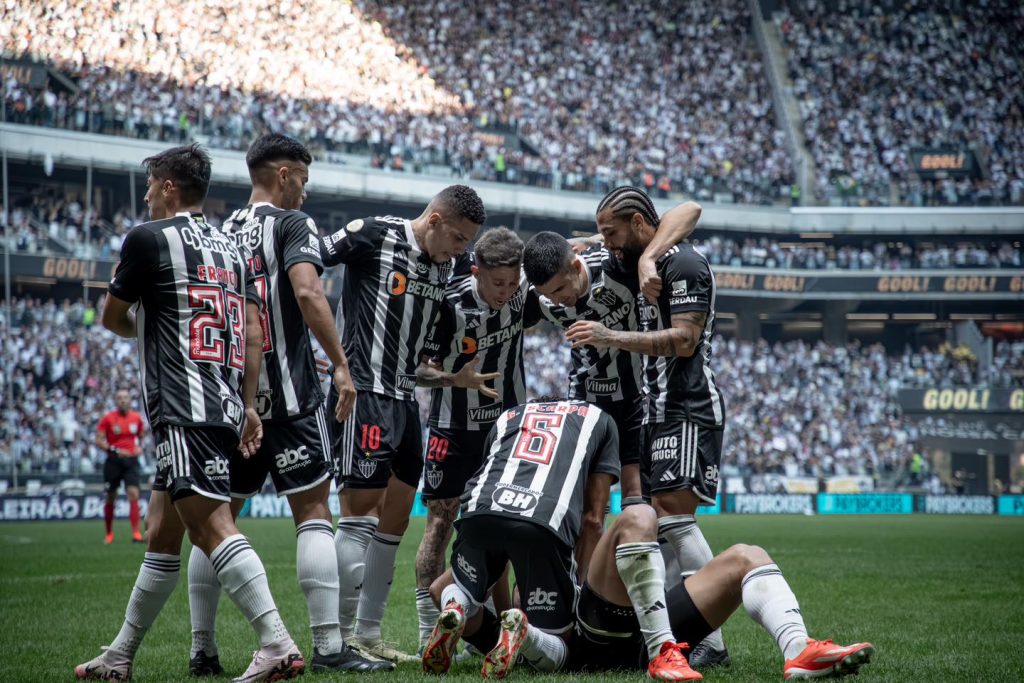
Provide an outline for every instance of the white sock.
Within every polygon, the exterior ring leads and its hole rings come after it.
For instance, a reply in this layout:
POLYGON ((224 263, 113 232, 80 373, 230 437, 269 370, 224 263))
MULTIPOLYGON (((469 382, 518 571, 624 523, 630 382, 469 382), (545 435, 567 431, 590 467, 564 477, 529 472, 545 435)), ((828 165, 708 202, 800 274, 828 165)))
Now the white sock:
POLYGON ((356 632, 363 641, 373 643, 381 640, 381 623, 386 607, 395 569, 395 560, 402 536, 375 532, 367 550, 363 581, 363 588, 360 595, 356 623, 356 632))
MULTIPOLYGON (((658 522, 659 536, 663 536, 674 551, 683 577, 691 576, 713 559, 713 554, 693 515, 679 515, 660 518, 658 522)), ((716 629, 705 638, 704 642, 714 649, 719 651, 726 649, 720 628, 716 629)))
POLYGON ((189 601, 192 629, 192 641, 190 657, 193 657, 201 651, 210 656, 215 656, 219 652, 216 640, 215 623, 221 588, 216 572, 206 554, 198 547, 192 545, 188 565, 188 581, 189 601))
POLYGON ((443 589, 441 599, 442 610, 449 602, 454 601, 462 607, 464 614, 467 619, 475 614, 479 607, 469 595, 460 587, 456 584, 452 583, 443 589))
POLYGON ((554 672, 560 670, 564 665, 568 655, 567 645, 559 636, 547 633, 532 625, 528 625, 527 634, 523 641, 520 651, 527 662, 536 670, 546 672, 554 672))
POLYGON ((419 624, 419 648, 422 649, 431 635, 433 628, 436 623, 440 613, 435 605, 428 588, 416 588, 415 590, 417 611, 419 624))
POLYGON ((293 642, 280 618, 269 588, 264 567, 258 556, 243 535, 236 534, 226 538, 211 554, 210 558, 221 585, 256 631, 261 647, 283 653, 293 642))
POLYGON ((616 565, 619 576, 625 586, 638 619, 647 647, 649 656, 652 660, 657 657, 664 642, 673 642, 674 638, 667 609, 667 601, 665 595, 665 568, 657 542, 622 543, 616 547, 616 565))
POLYGON ((682 573, 677 556, 674 549, 664 536, 659 534, 659 547, 666 569, 666 588, 669 589, 676 585, 676 583, 682 581, 682 573))
POLYGON ((321 519, 305 521, 296 527, 296 566, 299 583, 306 600, 315 649, 322 654, 333 654, 341 651, 343 642, 338 622, 339 580, 337 560, 334 545, 334 535, 331 522, 321 519))
POLYGON ((339 519, 337 531, 335 535, 335 545, 339 574, 339 625, 343 638, 349 638, 353 634, 363 580, 366 552, 378 522, 378 517, 365 516, 363 517, 344 517, 339 519))
POLYGON ((776 564, 768 564, 757 568, 749 572, 742 581, 742 598, 744 606, 752 619, 770 633, 776 640, 785 659, 792 659, 799 655, 807 645, 808 636, 797 599, 776 564))
POLYGON ((126 609, 125 619, 119 632, 111 644, 110 648, 126 655, 129 660, 133 658, 146 633, 152 625, 176 586, 180 572, 180 556, 146 552, 126 609))

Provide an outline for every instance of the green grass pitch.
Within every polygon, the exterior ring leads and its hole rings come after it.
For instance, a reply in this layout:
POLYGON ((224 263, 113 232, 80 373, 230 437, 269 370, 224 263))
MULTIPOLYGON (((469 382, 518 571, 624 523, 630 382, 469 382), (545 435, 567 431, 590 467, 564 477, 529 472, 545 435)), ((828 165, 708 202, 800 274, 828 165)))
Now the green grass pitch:
MULTIPOLYGON (((1000 518, 916 517, 708 517, 701 524, 713 548, 720 550, 735 542, 758 543, 767 549, 781 566, 798 597, 811 635, 843 642, 870 640, 877 646, 876 660, 862 671, 860 681, 1024 681, 1024 520, 1000 518)), ((143 553, 142 546, 130 544, 127 523, 117 522, 115 545, 104 547, 100 522, 0 524, 0 630, 4 660, 0 681, 72 681, 74 665, 92 657, 115 636, 143 553)), ((304 653, 312 654, 305 606, 294 572, 294 533, 290 520, 242 520, 241 527, 266 563, 273 592, 284 618, 304 653)), ((186 681, 189 640, 186 581, 184 566, 179 587, 144 642, 136 661, 135 678, 141 681, 186 681)), ((706 675, 708 681, 781 681, 781 658, 773 640, 752 622, 741 608, 723 628, 734 663, 731 669, 706 675)), ((385 638, 412 652, 417 644, 412 562, 423 521, 415 519, 400 549, 399 565, 384 626, 385 638)), ((255 644, 251 631, 231 602, 224 598, 218 614, 222 663, 230 674, 237 675, 246 667, 255 644)), ((409 680, 423 676, 415 665, 404 665, 392 674, 377 674, 378 679, 409 680)), ((479 679, 479 659, 454 669, 450 680, 479 679)), ((643 674, 559 677, 590 681, 641 681, 643 674)), ((512 677, 541 679, 517 668, 512 677)), ((341 680, 352 676, 316 676, 317 680, 341 680)))

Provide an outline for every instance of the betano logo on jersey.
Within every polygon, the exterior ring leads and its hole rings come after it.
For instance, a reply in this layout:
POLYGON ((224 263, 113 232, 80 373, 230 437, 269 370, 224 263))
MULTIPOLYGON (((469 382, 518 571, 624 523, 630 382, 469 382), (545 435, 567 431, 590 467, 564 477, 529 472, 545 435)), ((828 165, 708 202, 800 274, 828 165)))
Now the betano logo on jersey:
POLYGON ((444 298, 445 288, 428 282, 409 278, 406 274, 393 270, 388 274, 386 282, 391 295, 396 296, 409 294, 439 302, 444 298))
POLYGON ((522 514, 533 510, 538 504, 541 493, 512 484, 503 484, 495 489, 492 495, 492 504, 500 510, 516 514, 522 514))
POLYGON ((482 351, 492 346, 509 341, 523 330, 523 326, 522 319, 513 324, 496 332, 484 336, 477 339, 476 346, 476 351, 482 351))

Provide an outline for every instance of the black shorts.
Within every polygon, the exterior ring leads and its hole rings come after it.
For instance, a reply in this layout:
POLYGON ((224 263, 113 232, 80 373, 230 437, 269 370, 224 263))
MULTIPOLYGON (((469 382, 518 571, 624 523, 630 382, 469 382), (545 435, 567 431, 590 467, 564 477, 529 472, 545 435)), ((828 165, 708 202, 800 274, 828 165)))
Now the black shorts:
MULTIPOLYGON (((646 670, 648 665, 647 648, 633 607, 615 605, 597 594, 585 583, 581 591, 576 613, 575 636, 570 642, 569 670, 580 671, 646 670)), ((675 585, 666 595, 669 617, 675 641, 694 647, 713 631, 693 602, 683 583, 675 585)))
POLYGON ((446 429, 438 427, 430 427, 423 478, 422 499, 431 500, 458 498, 464 492, 466 484, 479 469, 485 460, 484 446, 490 429, 484 430, 446 429))
POLYGON ((611 416, 617 427, 619 438, 619 459, 622 466, 639 464, 641 460, 641 453, 644 407, 643 401, 638 397, 634 400, 610 401, 601 401, 593 403, 611 416))
MULTIPOLYGON (((423 447, 418 405, 415 401, 400 400, 370 392, 359 392, 351 418, 340 424, 331 418, 333 443, 337 469, 336 479, 339 488, 385 489, 392 473, 401 481, 415 488, 419 483, 423 468, 423 447)), ((332 385, 327 404, 327 415, 333 415, 337 395, 332 385)))
POLYGON ((293 494, 313 488, 325 481, 334 473, 324 409, 321 405, 312 414, 289 421, 263 422, 263 442, 256 455, 246 460, 238 451, 232 457, 230 466, 231 496, 237 498, 249 498, 260 491, 269 473, 279 496, 293 494))
POLYGON ((568 631, 573 625, 573 609, 578 591, 575 581, 575 562, 572 549, 550 531, 536 523, 494 514, 478 514, 455 522, 458 532, 452 549, 451 564, 455 581, 478 605, 486 600, 488 592, 504 571, 507 561, 512 563, 524 610, 530 623, 547 632, 558 634, 568 631))
POLYGON ((703 505, 715 505, 717 492, 723 440, 723 430, 706 428, 685 420, 672 420, 644 425, 641 467, 646 476, 644 494, 655 494, 691 489, 703 505))
POLYGON ((122 480, 126 487, 132 486, 139 487, 140 482, 138 457, 121 457, 109 455, 103 466, 104 491, 118 491, 122 480))
POLYGON ((226 502, 230 500, 229 464, 232 454, 236 452, 240 437, 232 430, 225 427, 186 427, 171 425, 162 425, 154 429, 157 458, 157 471, 153 486, 153 491, 168 491, 174 501, 196 494, 226 502))

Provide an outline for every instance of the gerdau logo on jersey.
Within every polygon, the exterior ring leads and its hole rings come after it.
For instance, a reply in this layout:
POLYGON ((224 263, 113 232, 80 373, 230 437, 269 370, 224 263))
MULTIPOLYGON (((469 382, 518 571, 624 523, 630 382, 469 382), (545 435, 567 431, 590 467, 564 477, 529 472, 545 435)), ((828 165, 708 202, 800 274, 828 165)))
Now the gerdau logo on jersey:
POLYGON ((308 461, 309 457, 306 446, 302 445, 295 449, 290 449, 286 448, 283 452, 274 456, 275 460, 275 466, 280 470, 290 467, 304 461, 308 461))
POLYGON ((498 486, 492 495, 492 502, 498 509, 508 512, 519 514, 528 512, 535 508, 541 494, 512 484, 498 486))

